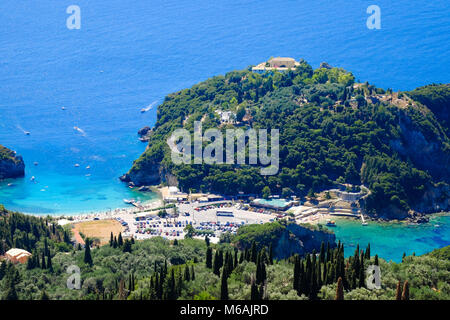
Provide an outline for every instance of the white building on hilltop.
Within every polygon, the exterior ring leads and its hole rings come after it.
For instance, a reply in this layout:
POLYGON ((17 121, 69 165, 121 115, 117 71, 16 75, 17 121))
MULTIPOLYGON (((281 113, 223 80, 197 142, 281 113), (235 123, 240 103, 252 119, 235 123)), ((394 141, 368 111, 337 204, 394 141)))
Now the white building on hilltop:
POLYGON ((296 61, 292 58, 286 57, 275 57, 277 58, 272 58, 268 61, 267 62, 263 62, 252 68, 253 73, 254 72, 261 73, 274 70, 283 72, 291 69, 295 69, 296 67, 300 65, 300 63, 296 61))

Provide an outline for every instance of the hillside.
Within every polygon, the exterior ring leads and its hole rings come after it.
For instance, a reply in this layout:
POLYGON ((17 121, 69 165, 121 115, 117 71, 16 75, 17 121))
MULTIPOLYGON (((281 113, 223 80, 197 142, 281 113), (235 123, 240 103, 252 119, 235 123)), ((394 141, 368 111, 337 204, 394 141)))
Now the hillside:
POLYGON ((11 300, 15 299, 26 300, 52 299, 57 300, 75 299, 96 300, 124 300, 225 299, 280 300, 335 299, 337 280, 343 278, 343 293, 346 300, 384 299, 395 300, 397 283, 409 282, 409 299, 439 299, 446 300, 450 298, 449 247, 437 250, 425 255, 404 257, 402 264, 388 263, 371 252, 370 248, 356 248, 353 256, 344 259, 344 244, 321 243, 316 251, 314 247, 323 239, 314 236, 325 233, 310 229, 315 234, 308 240, 315 243, 300 254, 287 255, 285 259, 276 259, 277 250, 271 244, 274 228, 283 233, 288 226, 272 224, 262 225, 257 228, 243 228, 230 243, 213 244, 208 241, 187 238, 183 240, 168 241, 159 237, 140 241, 117 239, 101 247, 93 246, 89 249, 75 248, 69 244, 68 235, 61 227, 44 218, 39 218, 9 212, 0 207, 0 239, 7 250, 12 242, 17 247, 29 248, 33 255, 28 263, 14 265, 0 260, 0 299, 11 300), (373 264, 381 266, 381 290, 366 289, 364 269, 373 264), (69 267, 78 266, 80 270, 80 290, 71 290, 66 285, 70 276, 67 271, 69 267))
POLYGON ((440 85, 434 84, 426 86, 417 88, 414 90, 407 93, 411 98, 417 101, 426 106, 435 114, 437 119, 446 130, 448 136, 450 132, 450 84, 442 84, 440 85))
POLYGON ((9 178, 13 178, 20 177, 24 175, 24 171, 25 165, 21 156, 18 155, 13 151, 1 145, 0 146, 0 180, 9 178))
MULTIPOLYGON (((415 211, 426 213, 449 209, 450 151, 450 142, 443 125, 428 107, 412 99, 406 93, 393 93, 366 83, 355 83, 351 73, 339 68, 324 67, 314 70, 303 59, 295 70, 284 73, 278 72, 259 74, 247 70, 235 71, 209 79, 190 88, 168 95, 158 109, 156 124, 148 134, 149 146, 142 156, 134 162, 132 168, 121 179, 136 185, 155 184, 165 181, 171 184, 178 184, 183 191, 194 190, 210 191, 226 194, 236 194, 239 190, 245 193, 260 194, 265 185, 269 187, 273 194, 283 192, 304 196, 311 190, 315 192, 335 186, 337 181, 365 185, 372 191, 362 205, 368 214, 389 219, 403 219, 415 211), (201 121, 203 129, 219 127, 223 132, 227 127, 280 129, 280 170, 276 176, 261 176, 259 166, 239 165, 173 165, 165 139, 177 128, 183 127, 193 132, 193 121, 201 121), (220 115, 220 111, 231 111, 236 121, 224 122, 220 115)), ((416 100, 418 95, 410 94, 416 100)))

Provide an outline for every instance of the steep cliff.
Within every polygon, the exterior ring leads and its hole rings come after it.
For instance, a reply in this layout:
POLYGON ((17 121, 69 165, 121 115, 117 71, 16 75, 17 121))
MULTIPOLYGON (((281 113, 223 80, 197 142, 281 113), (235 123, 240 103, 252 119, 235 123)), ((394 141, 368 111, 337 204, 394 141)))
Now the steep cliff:
POLYGON ((25 166, 24 162, 21 156, 18 155, 13 151, 1 145, 0 146, 0 180, 10 178, 15 178, 24 176, 24 172, 25 166))

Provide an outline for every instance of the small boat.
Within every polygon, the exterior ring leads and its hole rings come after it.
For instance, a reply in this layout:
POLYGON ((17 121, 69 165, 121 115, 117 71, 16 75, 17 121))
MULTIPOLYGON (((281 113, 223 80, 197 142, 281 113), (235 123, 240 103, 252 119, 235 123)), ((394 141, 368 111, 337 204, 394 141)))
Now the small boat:
POLYGON ((366 222, 362 222, 361 226, 362 225, 363 226, 367 226, 369 224, 366 222))
POLYGON ((336 224, 334 220, 329 220, 328 218, 326 225, 329 226, 336 226, 336 224))
POLYGON ((61 107, 61 110, 66 110, 66 108, 65 107, 61 107))
POLYGON ((127 199, 123 199, 123 201, 127 204, 132 204, 133 202, 133 200, 127 199))
POLYGON ((28 135, 32 134, 28 131, 23 132, 26 134, 24 135, 28 135))
POLYGON ((87 169, 90 169, 91 167, 89 165, 85 168, 87 169))
POLYGON ((73 166, 75 167, 80 167, 80 165, 78 163, 73 166))
POLYGON ((30 179, 30 181, 35 181, 35 176, 32 176, 30 179))
POLYGON ((13 186, 13 183, 8 183, 7 186, 9 187, 13 186))
POLYGON ((39 163, 37 162, 32 163, 36 166, 38 166, 39 163))

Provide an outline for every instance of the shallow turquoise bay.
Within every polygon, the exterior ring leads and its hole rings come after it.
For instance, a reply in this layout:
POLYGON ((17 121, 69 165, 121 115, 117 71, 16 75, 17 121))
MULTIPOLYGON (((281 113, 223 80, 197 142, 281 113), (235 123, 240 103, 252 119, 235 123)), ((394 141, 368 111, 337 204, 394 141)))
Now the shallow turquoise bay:
POLYGON ((405 223, 383 223, 371 222, 366 226, 362 226, 359 220, 340 219, 336 220, 336 227, 329 228, 336 234, 337 239, 344 243, 346 257, 347 256, 353 255, 357 244, 359 244, 361 249, 365 249, 370 242, 372 255, 377 254, 387 260, 391 260, 396 262, 400 262, 404 251, 408 255, 414 254, 419 255, 430 252, 434 249, 450 245, 450 215, 440 215, 438 216, 433 216, 428 223, 417 225, 413 225, 405 223))

